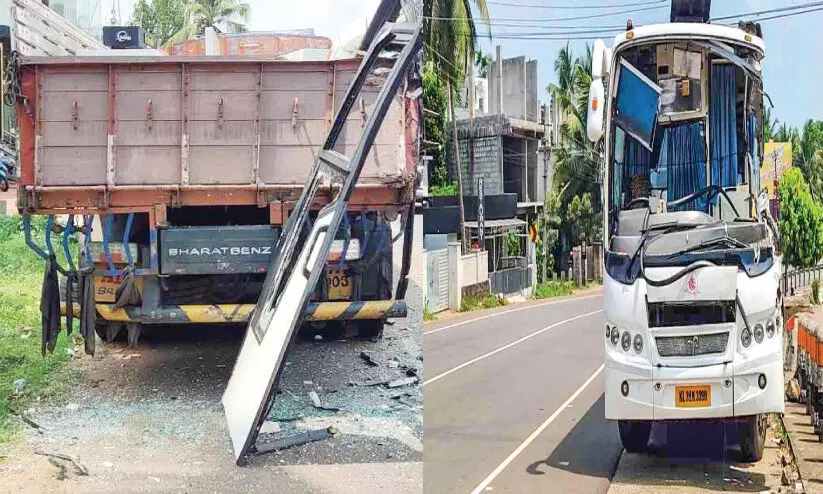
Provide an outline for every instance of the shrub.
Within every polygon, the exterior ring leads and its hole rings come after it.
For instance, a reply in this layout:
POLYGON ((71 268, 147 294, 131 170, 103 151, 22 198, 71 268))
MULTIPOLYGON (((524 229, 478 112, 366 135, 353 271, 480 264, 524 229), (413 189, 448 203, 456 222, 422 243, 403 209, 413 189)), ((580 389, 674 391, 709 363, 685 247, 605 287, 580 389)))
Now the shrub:
POLYGON ((819 280, 813 280, 811 287, 811 302, 816 305, 820 303, 820 285, 819 280))

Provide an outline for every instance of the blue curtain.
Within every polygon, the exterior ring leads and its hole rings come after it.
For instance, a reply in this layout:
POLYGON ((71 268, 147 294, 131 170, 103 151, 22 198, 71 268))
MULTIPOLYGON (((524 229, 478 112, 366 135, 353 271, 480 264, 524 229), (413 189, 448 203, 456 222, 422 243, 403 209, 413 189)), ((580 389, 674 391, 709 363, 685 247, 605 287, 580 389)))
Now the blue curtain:
POLYGON ((714 65, 711 69, 711 96, 710 119, 711 167, 712 183, 725 187, 737 186, 740 182, 738 175, 738 152, 736 112, 736 74, 737 68, 733 65, 714 65))
POLYGON ((750 112, 749 116, 748 131, 749 151, 751 155, 752 177, 752 181, 751 188, 754 195, 758 196, 761 190, 760 177, 760 166, 758 148, 759 150, 759 144, 757 140, 757 128, 758 122, 755 114, 750 112))
MULTIPOLYGON (((670 202, 697 192, 706 186, 706 171, 705 167, 706 159, 705 142, 703 132, 703 125, 699 122, 694 122, 666 128, 660 153, 660 161, 657 168, 667 168, 667 201, 670 202)), ((707 211, 707 197, 703 196, 693 201, 683 205, 675 210, 694 210, 707 211)))

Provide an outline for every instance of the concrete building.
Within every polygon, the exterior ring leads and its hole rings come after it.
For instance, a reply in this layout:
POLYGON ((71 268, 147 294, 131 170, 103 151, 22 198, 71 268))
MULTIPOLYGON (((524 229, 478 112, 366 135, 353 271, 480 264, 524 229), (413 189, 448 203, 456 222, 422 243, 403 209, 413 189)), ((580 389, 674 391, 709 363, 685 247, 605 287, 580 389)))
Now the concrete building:
MULTIPOLYGON (((460 100, 465 106, 455 110, 455 120, 461 176, 464 196, 478 196, 478 180, 482 178, 486 198, 505 195, 516 199, 516 208, 512 208, 511 216, 487 221, 482 225, 467 218, 465 233, 469 244, 487 253, 489 288, 495 292, 528 294, 536 282, 536 258, 534 244, 528 236, 528 226, 534 223, 542 210, 546 191, 550 184, 546 119, 547 111, 540 105, 537 81, 537 61, 519 57, 503 59, 501 47, 497 47, 496 59, 488 67, 487 79, 474 85, 473 113, 468 107, 471 91, 464 87, 460 100), (484 242, 478 242, 481 227, 484 232, 484 242)), ((447 145, 449 173, 452 180, 457 180, 457 169, 453 142, 447 145)))

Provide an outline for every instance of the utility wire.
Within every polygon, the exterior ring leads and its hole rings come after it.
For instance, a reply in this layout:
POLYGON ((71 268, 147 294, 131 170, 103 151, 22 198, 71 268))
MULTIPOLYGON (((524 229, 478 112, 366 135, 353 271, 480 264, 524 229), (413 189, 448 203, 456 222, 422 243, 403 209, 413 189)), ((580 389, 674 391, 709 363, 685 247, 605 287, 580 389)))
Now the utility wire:
MULTIPOLYGON (((623 15, 630 13, 642 12, 667 8, 665 4, 658 6, 654 6, 630 9, 625 10, 580 16, 565 17, 561 18, 547 19, 543 21, 547 23, 554 22, 563 22, 573 20, 580 20, 591 19, 623 15)), ((448 21, 464 21, 466 18, 458 17, 444 17, 424 16, 425 20, 448 21)), ((502 21, 514 21, 521 20, 534 22, 536 19, 514 18, 490 18, 489 22, 502 21)), ((485 19, 478 20, 485 22, 485 19)))
POLYGON ((514 6, 539 9, 560 10, 574 10, 597 9, 620 8, 645 5, 646 6, 657 3, 663 3, 668 4, 670 0, 659 0, 655 1, 650 1, 630 3, 598 5, 576 5, 570 6, 540 5, 509 2, 489 1, 485 2, 489 5, 514 6))

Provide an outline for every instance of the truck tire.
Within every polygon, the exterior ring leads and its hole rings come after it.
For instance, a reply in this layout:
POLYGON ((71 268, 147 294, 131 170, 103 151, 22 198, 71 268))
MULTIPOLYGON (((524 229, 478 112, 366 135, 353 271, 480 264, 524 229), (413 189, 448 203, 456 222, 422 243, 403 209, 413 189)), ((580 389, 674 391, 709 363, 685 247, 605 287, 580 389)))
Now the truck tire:
POLYGON ((385 321, 381 319, 379 320, 363 320, 357 321, 357 333, 359 338, 374 341, 378 341, 382 338, 385 321))
POLYGON ((746 417, 738 424, 738 428, 742 457, 742 461, 751 463, 759 461, 762 457, 765 443, 766 434, 768 427, 768 414, 760 414, 746 417))
POLYGON ((642 453, 647 451, 652 426, 652 422, 642 421, 618 421, 619 432, 622 444, 626 451, 630 453, 642 453))

